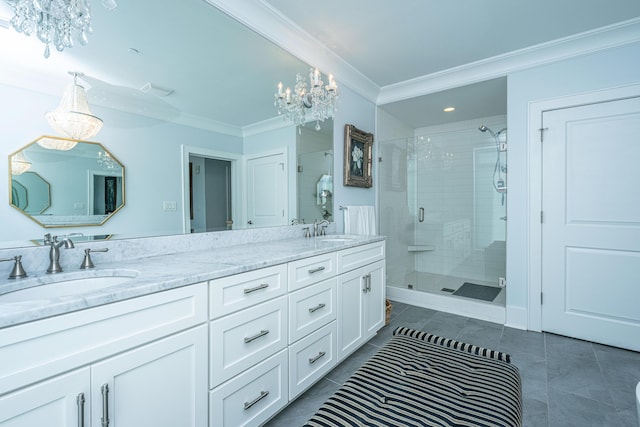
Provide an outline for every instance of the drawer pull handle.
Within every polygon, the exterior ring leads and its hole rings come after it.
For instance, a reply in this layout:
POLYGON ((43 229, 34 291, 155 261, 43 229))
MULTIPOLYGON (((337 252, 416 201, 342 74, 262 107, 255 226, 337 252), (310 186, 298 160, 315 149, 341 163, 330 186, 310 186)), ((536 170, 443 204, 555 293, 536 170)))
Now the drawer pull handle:
POLYGON ((248 288, 244 289, 244 294, 249 294, 256 291, 267 288, 270 286, 268 285, 270 284, 264 283, 252 288, 248 288))
POLYGON ((321 267, 316 267, 318 268, 308 270, 308 273, 311 274, 322 271, 326 270, 324 266, 319 266, 321 267))
POLYGON ((267 335, 270 331, 268 330, 261 330, 259 333, 253 336, 249 337, 245 337, 244 340, 245 343, 249 343, 263 336, 267 335))
POLYGON ((108 407, 108 401, 109 387, 107 383, 103 384, 101 388, 102 398, 102 414, 101 423, 102 427, 107 427, 109 426, 108 407))
POLYGON ((313 364, 314 363, 321 358, 326 355, 326 352, 320 351, 317 356, 313 357, 308 359, 309 364, 313 364))
POLYGON ((321 303, 316 306, 308 309, 310 313, 314 313, 316 311, 325 307, 327 305, 323 303, 321 303))
POLYGON ((84 427, 84 408, 85 400, 84 393, 80 393, 77 397, 78 414, 78 427, 84 427))
POLYGON ((259 396, 254 399, 250 402, 245 402, 244 405, 244 410, 247 410, 269 395, 269 391, 261 391, 259 396))

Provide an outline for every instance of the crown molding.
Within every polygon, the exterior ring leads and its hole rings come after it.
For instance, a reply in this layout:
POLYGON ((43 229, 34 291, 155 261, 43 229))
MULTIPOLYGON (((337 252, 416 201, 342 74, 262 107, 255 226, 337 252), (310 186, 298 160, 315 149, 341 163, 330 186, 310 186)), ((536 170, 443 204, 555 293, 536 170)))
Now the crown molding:
POLYGON ((375 103, 379 93, 380 87, 347 62, 292 21, 270 5, 261 0, 204 0, 267 39, 286 50, 303 61, 327 73, 332 73, 340 84, 345 85, 371 102, 375 103))
POLYGON ((248 125, 242 127, 242 136, 246 137, 266 132, 284 128, 291 127, 292 123, 288 122, 281 116, 277 116, 270 119, 248 125))
POLYGON ((376 102, 377 106, 411 98, 504 76, 510 73, 594 52, 640 41, 640 18, 634 19, 530 47, 450 69, 382 87, 376 102))

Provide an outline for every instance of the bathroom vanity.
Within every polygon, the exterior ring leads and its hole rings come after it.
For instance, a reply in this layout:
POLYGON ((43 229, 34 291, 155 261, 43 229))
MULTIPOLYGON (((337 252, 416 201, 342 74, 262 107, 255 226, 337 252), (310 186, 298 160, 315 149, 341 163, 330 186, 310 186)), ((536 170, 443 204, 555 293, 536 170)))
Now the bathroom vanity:
MULTIPOLYGON (((55 291, 59 283, 38 284, 43 292, 50 285, 55 290, 44 299, 34 292, 23 297, 0 294, 0 425, 22 426, 45 425, 68 426, 222 426, 261 425, 374 335, 384 324, 384 239, 380 237, 328 236, 321 238, 284 240, 232 246, 204 251, 157 256, 104 265, 90 272, 69 273, 66 280, 90 284, 86 289, 55 291), (107 278, 105 287, 91 284, 91 278, 107 278)), ((55 280, 46 276, 0 283, 0 292, 29 285, 55 280)))

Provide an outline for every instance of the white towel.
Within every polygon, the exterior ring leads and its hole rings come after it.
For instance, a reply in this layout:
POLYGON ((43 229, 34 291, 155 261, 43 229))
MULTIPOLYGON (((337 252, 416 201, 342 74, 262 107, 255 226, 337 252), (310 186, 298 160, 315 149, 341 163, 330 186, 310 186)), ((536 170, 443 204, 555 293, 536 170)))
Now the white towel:
POLYGON ((373 206, 344 206, 344 234, 367 235, 376 235, 376 228, 375 211, 373 206))

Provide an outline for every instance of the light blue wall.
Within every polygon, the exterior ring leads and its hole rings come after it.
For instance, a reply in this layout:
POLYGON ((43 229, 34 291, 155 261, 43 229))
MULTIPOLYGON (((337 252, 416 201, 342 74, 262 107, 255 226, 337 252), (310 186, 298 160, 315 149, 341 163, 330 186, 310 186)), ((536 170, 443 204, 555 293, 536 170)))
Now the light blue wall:
POLYGON ((527 157, 529 146, 540 141, 528 141, 529 126, 538 126, 538 123, 529 123, 529 106, 532 102, 609 88, 635 84, 640 84, 640 43, 627 45, 513 73, 508 76, 509 182, 507 240, 507 322, 509 323, 510 311, 525 314, 528 302, 528 265, 531 255, 528 251, 530 239, 528 235, 530 202, 533 195, 529 194, 529 177, 533 168, 540 168, 540 165, 529 165, 527 157))
MULTIPOLYGON (((108 221, 108 232, 124 237, 159 234, 173 234, 182 232, 182 180, 181 145, 199 146, 214 150, 236 153, 242 153, 242 138, 147 118, 106 108, 92 107, 92 112, 104 120, 102 131, 92 140, 104 144, 125 166, 126 192, 126 204, 121 212, 108 221), (177 201, 177 209, 174 213, 162 211, 162 201, 177 201)), ((8 155, 40 136, 54 134, 45 118, 45 113, 56 108, 60 102, 59 98, 9 86, 0 85, 0 98, 6 107, 0 117, 0 129, 2 136, 0 147, 0 159, 7 159, 8 155)), ((8 161, 2 160, 0 167, 0 242, 23 240, 24 236, 34 239, 43 237, 44 229, 8 205, 8 161)), ((104 233, 107 228, 87 227, 72 230, 91 234, 104 233)), ((59 230, 46 230, 54 233, 68 233, 69 229, 59 230)))
POLYGON ((344 129, 346 124, 351 124, 364 131, 374 133, 373 153, 374 157, 372 173, 374 177, 374 182, 378 170, 376 156, 377 150, 375 130, 375 104, 367 100, 346 87, 340 86, 340 98, 334 120, 334 198, 336 230, 340 234, 344 229, 343 213, 337 209, 341 205, 375 205, 375 186, 370 188, 350 187, 343 186, 344 154, 344 129))

